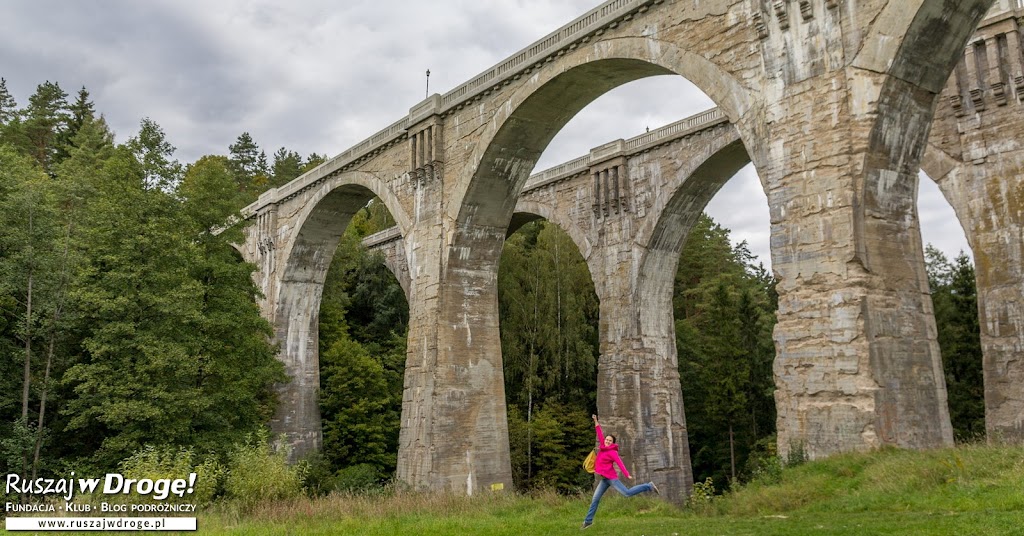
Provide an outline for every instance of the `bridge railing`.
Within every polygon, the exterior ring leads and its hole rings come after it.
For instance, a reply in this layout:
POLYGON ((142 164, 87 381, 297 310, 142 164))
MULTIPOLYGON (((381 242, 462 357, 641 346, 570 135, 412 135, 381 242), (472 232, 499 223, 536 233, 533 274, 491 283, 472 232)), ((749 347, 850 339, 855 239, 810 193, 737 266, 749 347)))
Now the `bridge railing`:
POLYGON ((616 156, 633 154, 652 147, 666 143, 728 121, 728 119, 719 108, 713 108, 626 140, 617 140, 592 149, 589 154, 535 174, 528 179, 523 189, 523 193, 576 174, 592 165, 616 156))
POLYGON ((362 244, 368 248, 372 248, 376 246, 380 245, 402 238, 401 232, 397 225, 392 227, 367 236, 362 239, 362 244))
POLYGON ((519 73, 529 66, 565 48, 570 48, 577 42, 591 34, 596 33, 607 25, 638 10, 645 10, 651 5, 660 3, 664 0, 610 0, 507 58, 495 66, 443 95, 441 105, 444 111, 456 106, 483 91, 519 73))

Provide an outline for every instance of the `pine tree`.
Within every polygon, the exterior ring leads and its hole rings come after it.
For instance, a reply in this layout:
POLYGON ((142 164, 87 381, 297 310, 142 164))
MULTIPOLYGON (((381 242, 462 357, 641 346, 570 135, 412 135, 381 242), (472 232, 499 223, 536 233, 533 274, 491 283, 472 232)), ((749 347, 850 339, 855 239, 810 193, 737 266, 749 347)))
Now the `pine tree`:
POLYGON ((57 149, 57 160, 59 161, 68 157, 75 137, 84 124, 95 119, 95 112, 94 105, 86 88, 83 86, 79 91, 75 101, 69 108, 69 116, 66 129, 61 134, 57 149))
POLYGON ((304 173, 314 168, 327 161, 328 157, 326 155, 322 155, 315 153, 311 153, 307 158, 302 167, 301 171, 304 173))
POLYGON ((286 150, 283 146, 274 153, 271 183, 271 187, 279 187, 289 182, 302 174, 302 157, 297 152, 286 150))
POLYGON ((774 433, 774 410, 772 368, 774 348, 771 336, 777 299, 774 295, 774 281, 761 266, 755 266, 745 243, 730 247, 728 231, 703 214, 691 232, 684 246, 676 278, 674 306, 679 364, 694 471, 699 480, 708 476, 718 481, 735 481, 742 478, 741 472, 752 451, 774 433))
POLYGON ((13 97, 6 86, 6 81, 4 78, 0 78, 0 128, 8 124, 16 118, 17 114, 17 105, 13 97))
POLYGON ((229 146, 229 159, 239 191, 245 193, 247 202, 253 200, 268 186, 267 181, 268 172, 265 153, 263 153, 248 132, 243 132, 237 139, 235 143, 229 146))
POLYGON ((182 165, 172 157, 175 149, 167 140, 162 128, 149 118, 145 118, 141 121, 139 133, 128 141, 125 146, 133 153, 136 161, 141 165, 141 173, 142 187, 147 190, 156 188, 166 191, 171 191, 177 186, 181 177, 182 165))
POLYGON ((926 248, 926 262, 947 389, 951 421, 956 438, 962 442, 984 436, 985 431, 984 414, 984 385, 975 275, 975 270, 968 256, 962 252, 951 262, 938 250, 929 244, 926 248))
POLYGON ((45 171, 51 172, 51 167, 58 163, 61 143, 68 127, 69 116, 67 102, 67 95, 58 84, 47 81, 37 87, 36 91, 29 99, 29 104, 24 114, 23 133, 28 144, 25 148, 45 171))

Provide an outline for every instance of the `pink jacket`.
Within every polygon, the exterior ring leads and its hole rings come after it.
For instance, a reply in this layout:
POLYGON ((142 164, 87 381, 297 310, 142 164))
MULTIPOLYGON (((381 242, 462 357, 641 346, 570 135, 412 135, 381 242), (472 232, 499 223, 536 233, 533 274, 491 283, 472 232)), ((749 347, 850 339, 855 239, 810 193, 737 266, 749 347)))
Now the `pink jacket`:
POLYGON ((621 472, 625 477, 630 478, 630 475, 618 454, 619 445, 615 444, 605 447, 604 444, 605 438, 600 425, 596 425, 596 431, 599 447, 595 463, 595 473, 609 479, 618 479, 613 464, 617 464, 621 472))

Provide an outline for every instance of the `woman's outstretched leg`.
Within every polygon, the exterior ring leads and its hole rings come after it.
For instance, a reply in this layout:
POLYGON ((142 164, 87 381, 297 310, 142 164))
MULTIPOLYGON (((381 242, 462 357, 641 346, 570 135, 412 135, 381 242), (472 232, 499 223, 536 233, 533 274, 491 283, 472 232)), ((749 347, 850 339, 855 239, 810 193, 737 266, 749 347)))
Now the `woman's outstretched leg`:
POLYGON ((641 484, 628 488, 619 480, 615 479, 610 481, 611 485, 622 495, 626 497, 630 497, 637 494, 650 491, 656 491, 653 482, 641 484))

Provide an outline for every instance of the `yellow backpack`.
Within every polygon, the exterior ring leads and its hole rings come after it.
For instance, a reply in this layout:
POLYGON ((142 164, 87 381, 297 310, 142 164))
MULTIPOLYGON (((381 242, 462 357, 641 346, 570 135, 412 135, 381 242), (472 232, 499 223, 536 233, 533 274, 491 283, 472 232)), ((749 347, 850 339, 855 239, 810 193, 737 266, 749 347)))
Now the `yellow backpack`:
POLYGON ((588 455, 583 462, 583 466, 585 470, 589 473, 595 473, 596 455, 597 449, 593 449, 588 455))

